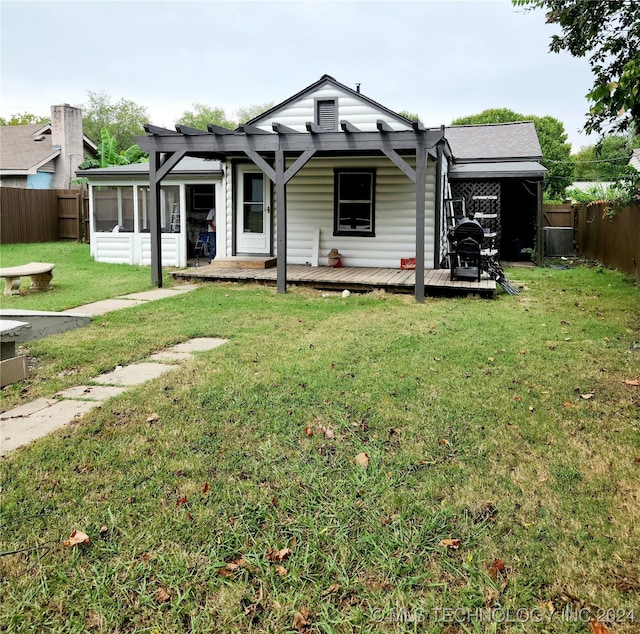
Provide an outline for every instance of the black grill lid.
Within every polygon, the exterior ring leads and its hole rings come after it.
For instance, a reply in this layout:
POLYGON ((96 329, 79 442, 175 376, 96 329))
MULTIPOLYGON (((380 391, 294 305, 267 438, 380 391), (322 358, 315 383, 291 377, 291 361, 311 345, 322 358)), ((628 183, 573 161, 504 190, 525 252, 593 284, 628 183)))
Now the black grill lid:
POLYGON ((456 225, 453 232, 453 238, 455 241, 459 241, 465 238, 473 238, 477 243, 482 243, 484 236, 484 231, 482 225, 476 220, 464 217, 456 225))

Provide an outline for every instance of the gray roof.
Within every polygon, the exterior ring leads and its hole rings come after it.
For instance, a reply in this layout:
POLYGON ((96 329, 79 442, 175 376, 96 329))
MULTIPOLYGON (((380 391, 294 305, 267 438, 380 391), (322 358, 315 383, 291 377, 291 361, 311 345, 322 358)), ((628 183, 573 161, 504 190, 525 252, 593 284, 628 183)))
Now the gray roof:
MULTIPOLYGON (((29 124, 27 125, 16 125, 0 126, 0 169, 3 174, 35 174, 39 168, 48 163, 60 155, 61 151, 60 147, 51 145, 51 124, 29 124)), ((84 141, 85 149, 95 149, 95 145, 85 136, 84 141)))
MULTIPOLYGON (((89 179, 96 178, 103 180, 111 178, 128 177, 138 177, 148 180, 149 168, 149 163, 145 162, 104 168, 98 168, 79 170, 77 176, 89 179)), ((222 174, 221 162, 218 160, 210 160, 194 157, 187 156, 180 160, 178 164, 171 170, 170 175, 215 175, 217 176, 222 174)))
POLYGON ((60 154, 60 148, 52 148, 49 124, 28 124, 30 125, 6 126, 0 126, 0 168, 3 173, 16 173, 31 174, 36 173, 38 168, 52 160, 60 154))
POLYGON ((460 163, 452 165, 449 171, 448 176, 450 180, 465 179, 500 178, 538 178, 543 177, 547 170, 540 163, 532 161, 508 161, 503 162, 482 162, 460 163))
POLYGON ((474 125, 447 127, 444 134, 450 145, 455 162, 464 162, 481 161, 492 162, 506 160, 539 160, 543 157, 533 121, 511 123, 474 125))

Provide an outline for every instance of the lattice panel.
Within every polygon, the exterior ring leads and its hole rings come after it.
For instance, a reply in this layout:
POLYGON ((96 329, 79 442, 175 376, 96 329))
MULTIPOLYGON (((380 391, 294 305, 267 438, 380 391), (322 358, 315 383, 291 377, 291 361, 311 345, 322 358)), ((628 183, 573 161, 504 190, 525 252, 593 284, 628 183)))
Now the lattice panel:
POLYGON ((496 214, 496 218, 477 218, 483 226, 496 234, 495 243, 495 248, 500 250, 501 227, 501 187, 499 181, 467 181, 461 182, 455 181, 451 183, 452 197, 464 197, 467 211, 477 214, 496 214))

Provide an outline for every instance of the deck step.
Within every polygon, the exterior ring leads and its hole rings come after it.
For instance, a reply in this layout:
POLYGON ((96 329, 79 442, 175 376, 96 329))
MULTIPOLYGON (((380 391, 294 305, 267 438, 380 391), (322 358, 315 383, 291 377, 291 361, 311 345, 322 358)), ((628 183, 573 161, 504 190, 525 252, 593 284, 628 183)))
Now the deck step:
POLYGON ((211 268, 217 268, 265 269, 275 267, 277 264, 277 258, 271 257, 245 256, 233 256, 235 257, 215 258, 211 263, 211 268))

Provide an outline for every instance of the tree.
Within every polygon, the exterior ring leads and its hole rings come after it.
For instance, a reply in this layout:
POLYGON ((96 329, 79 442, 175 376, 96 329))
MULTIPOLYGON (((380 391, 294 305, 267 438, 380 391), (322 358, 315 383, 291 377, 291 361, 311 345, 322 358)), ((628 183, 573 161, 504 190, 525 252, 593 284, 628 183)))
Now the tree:
POLYGON ((0 116, 0 125, 21 125, 40 124, 44 125, 50 123, 50 117, 43 117, 25 112, 21 113, 12 114, 8 120, 0 116))
POLYGON ((542 153, 542 163, 548 170, 544 177, 543 188, 546 196, 550 198, 561 196, 567 186, 571 185, 573 178, 573 163, 571 159, 571 146, 567 141, 567 136, 563 123, 551 116, 523 115, 505 108, 499 109, 489 109, 475 115, 459 118, 452 122, 452 126, 460 125, 505 123, 521 121, 533 121, 540 144, 542 153))
POLYGON ((639 129, 640 117, 640 3, 636 0, 512 0, 514 5, 546 10, 547 23, 559 25, 562 31, 562 35, 553 35, 548 48, 553 52, 567 51, 574 57, 588 57, 594 76, 593 86, 586 96, 591 103, 584 128, 587 133, 598 132, 603 134, 610 128, 610 132, 623 132, 633 123, 639 129))
POLYGON ((135 136, 144 136, 145 132, 143 126, 150 118, 147 108, 139 105, 130 100, 122 99, 115 103, 111 103, 111 98, 103 92, 96 92, 88 91, 89 101, 88 106, 82 106, 83 116, 83 133, 95 142, 102 138, 102 130, 106 129, 111 136, 115 138, 117 151, 122 151, 135 144, 135 136))
POLYGON ((399 114, 405 118, 412 121, 417 121, 421 118, 417 114, 407 111, 401 111, 397 114, 399 114))
POLYGON ((239 108, 237 112, 238 118, 239 123, 244 123, 254 118, 273 107, 273 102, 270 102, 262 104, 257 104, 239 108))
POLYGON ((142 163, 148 161, 148 154, 144 153, 137 144, 133 144, 125 150, 117 151, 117 140, 109 132, 106 127, 101 130, 101 140, 97 148, 97 158, 86 159, 79 167, 80 169, 97 168, 101 168, 119 165, 126 165, 134 163, 142 163))
POLYGON ((237 126, 236 122, 226 116, 225 111, 221 108, 208 106, 194 101, 193 106, 193 111, 185 111, 181 116, 176 123, 192 127, 201 130, 206 130, 208 124, 211 124, 230 129, 235 129, 237 126))
POLYGON ((613 181, 624 175, 625 169, 632 152, 631 137, 623 135, 612 135, 601 139, 597 144, 585 147, 573 156, 575 163, 575 175, 578 180, 591 181, 613 181))

